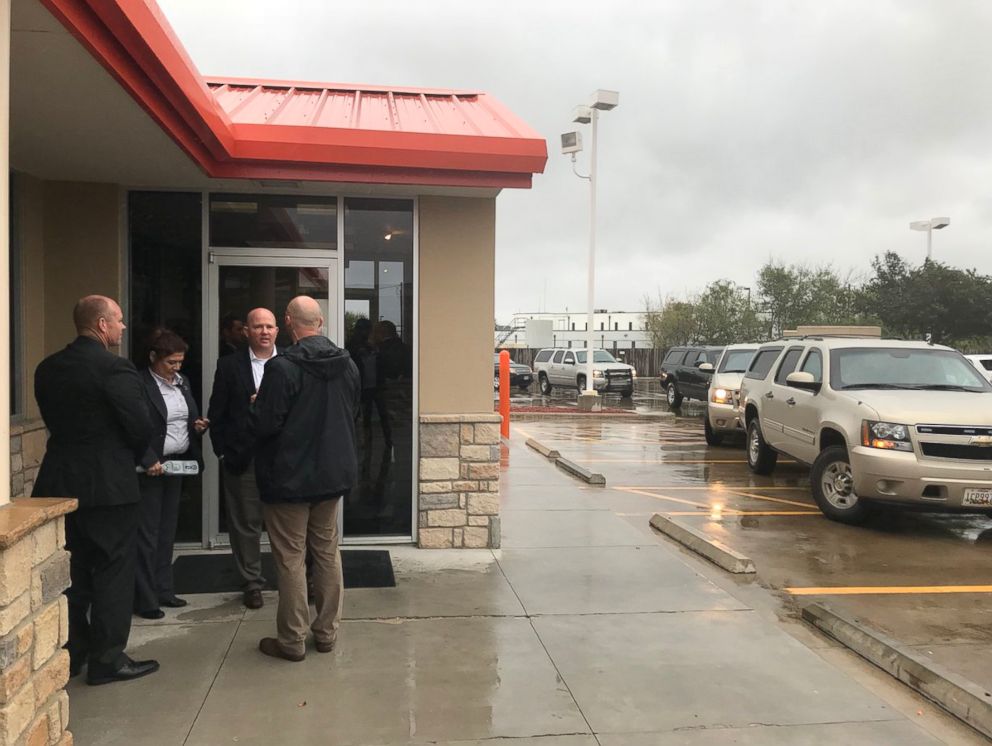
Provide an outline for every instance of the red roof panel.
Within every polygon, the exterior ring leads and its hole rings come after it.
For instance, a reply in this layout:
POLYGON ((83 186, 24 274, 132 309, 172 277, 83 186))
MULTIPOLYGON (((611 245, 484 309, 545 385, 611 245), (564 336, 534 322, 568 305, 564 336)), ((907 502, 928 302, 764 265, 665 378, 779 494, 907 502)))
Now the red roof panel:
POLYGON ((493 98, 481 92, 345 84, 209 78, 201 77, 153 0, 41 0, 176 141, 210 176, 229 178, 305 179, 381 183, 495 187, 529 187, 533 173, 542 173, 548 156, 544 139, 493 98))

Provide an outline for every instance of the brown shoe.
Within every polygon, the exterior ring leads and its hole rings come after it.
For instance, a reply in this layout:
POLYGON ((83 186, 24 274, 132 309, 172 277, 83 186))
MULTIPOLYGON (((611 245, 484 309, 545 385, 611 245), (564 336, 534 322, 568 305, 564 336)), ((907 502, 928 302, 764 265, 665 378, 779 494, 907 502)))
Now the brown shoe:
POLYGON ((244 590, 243 597, 243 605, 249 609, 259 609, 264 606, 264 602, 261 590, 259 589, 244 590))
POLYGON ((261 639, 259 643, 259 650, 264 654, 268 656, 294 662, 302 662, 305 658, 305 654, 291 654, 282 649, 276 638, 267 637, 261 639))
POLYGON ((336 643, 336 641, 324 642, 319 641, 315 640, 315 646, 317 651, 321 653, 330 653, 334 651, 336 643))

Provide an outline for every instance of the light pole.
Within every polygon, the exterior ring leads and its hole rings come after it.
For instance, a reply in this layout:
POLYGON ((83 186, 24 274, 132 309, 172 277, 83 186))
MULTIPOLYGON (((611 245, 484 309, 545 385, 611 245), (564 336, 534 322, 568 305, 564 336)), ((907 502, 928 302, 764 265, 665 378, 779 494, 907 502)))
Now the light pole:
POLYGON ((585 389, 578 398, 580 408, 599 409, 598 395, 595 389, 593 374, 594 350, 594 301, 595 279, 597 143, 598 117, 600 111, 609 111, 616 107, 619 101, 619 92, 599 89, 594 92, 588 105, 576 107, 573 118, 576 123, 592 123, 589 176, 583 176, 575 170, 575 154, 582 150, 581 138, 577 132, 566 133, 562 135, 562 154, 571 154, 574 172, 579 176, 588 180, 590 185, 589 246, 587 288, 588 316, 586 342, 586 372, 585 389))
POLYGON ((930 261, 932 252, 932 231, 942 229, 948 226, 950 222, 950 217, 935 217, 928 220, 916 221, 910 222, 910 229, 917 231, 925 231, 927 235, 926 248, 926 261, 930 261))

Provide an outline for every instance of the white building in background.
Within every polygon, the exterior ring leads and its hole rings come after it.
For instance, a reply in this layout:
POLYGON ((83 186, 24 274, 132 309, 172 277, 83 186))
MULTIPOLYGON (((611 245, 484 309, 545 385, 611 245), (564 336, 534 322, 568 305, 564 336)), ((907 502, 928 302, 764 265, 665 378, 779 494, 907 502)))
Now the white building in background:
MULTIPOLYGON (((528 321, 537 320, 551 321, 551 347, 584 348, 586 344, 586 335, 588 316, 587 312, 537 312, 514 314, 509 324, 496 329, 494 338, 495 348, 525 348, 545 345, 532 343, 527 334, 528 321)), ((609 350, 617 349, 652 348, 650 333, 646 329, 645 312, 613 311, 598 309, 594 314, 595 346, 609 350)))

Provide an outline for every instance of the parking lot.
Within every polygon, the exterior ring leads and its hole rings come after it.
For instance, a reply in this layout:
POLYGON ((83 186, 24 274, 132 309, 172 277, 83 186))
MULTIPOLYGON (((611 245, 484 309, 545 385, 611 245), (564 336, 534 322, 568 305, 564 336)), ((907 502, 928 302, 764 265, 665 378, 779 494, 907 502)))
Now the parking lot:
POLYGON ((663 512, 753 559, 758 570, 753 583, 787 614, 814 600, 858 618, 992 692, 992 612, 992 575, 989 571, 989 553, 992 548, 992 518, 973 515, 949 515, 886 511, 859 528, 824 519, 809 496, 808 468, 783 458, 772 477, 753 476, 746 465, 742 439, 717 448, 705 445, 700 416, 680 416, 670 422, 545 421, 514 424, 514 433, 533 437, 607 479, 600 498, 616 513, 646 531, 651 514, 663 512))

